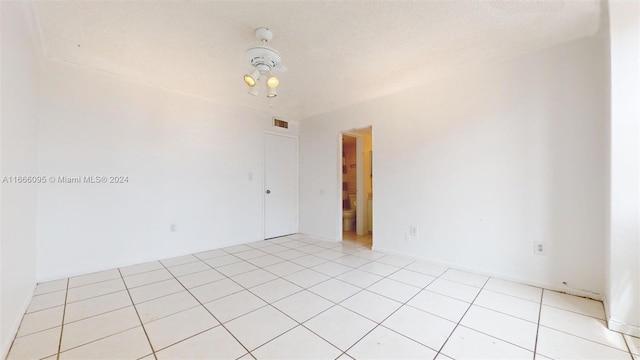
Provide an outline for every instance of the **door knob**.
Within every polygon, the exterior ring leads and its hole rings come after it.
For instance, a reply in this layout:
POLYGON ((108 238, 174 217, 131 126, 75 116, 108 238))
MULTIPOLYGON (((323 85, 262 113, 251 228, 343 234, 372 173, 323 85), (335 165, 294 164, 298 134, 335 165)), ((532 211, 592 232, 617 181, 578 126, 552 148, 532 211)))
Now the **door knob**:
POLYGON ((270 190, 266 190, 266 194, 270 194, 272 192, 270 190))

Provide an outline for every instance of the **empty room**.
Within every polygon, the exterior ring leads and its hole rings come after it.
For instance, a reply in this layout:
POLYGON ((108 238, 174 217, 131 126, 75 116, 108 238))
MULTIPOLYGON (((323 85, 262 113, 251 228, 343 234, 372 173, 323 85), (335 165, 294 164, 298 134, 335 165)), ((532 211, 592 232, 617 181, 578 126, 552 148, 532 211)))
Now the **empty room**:
POLYGON ((0 1, 0 179, 0 355, 2 359, 511 359, 640 359, 640 2, 635 0, 325 1, 116 1, 0 1))

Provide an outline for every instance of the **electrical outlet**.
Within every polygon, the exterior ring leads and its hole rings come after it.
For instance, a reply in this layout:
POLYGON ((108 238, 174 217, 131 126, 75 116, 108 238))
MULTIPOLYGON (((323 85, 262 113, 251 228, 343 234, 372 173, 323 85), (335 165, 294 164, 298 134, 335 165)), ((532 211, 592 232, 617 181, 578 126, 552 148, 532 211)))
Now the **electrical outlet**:
POLYGON ((535 244, 534 242, 534 254, 539 255, 545 255, 545 248, 544 244, 540 242, 536 242, 535 244))
POLYGON ((176 232, 176 224, 170 224, 170 232, 176 232))
POLYGON ((410 236, 415 237, 417 237, 417 226, 413 225, 411 225, 410 228, 410 233, 409 231, 410 236))

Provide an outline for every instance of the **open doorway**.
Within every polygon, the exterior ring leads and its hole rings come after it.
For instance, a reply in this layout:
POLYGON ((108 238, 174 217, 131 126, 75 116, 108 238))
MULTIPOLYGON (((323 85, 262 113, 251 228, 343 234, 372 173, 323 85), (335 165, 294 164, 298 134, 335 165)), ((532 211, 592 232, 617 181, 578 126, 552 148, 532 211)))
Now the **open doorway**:
POLYGON ((372 127, 367 127, 343 132, 341 141, 342 147, 341 181, 342 185, 342 241, 372 248, 373 240, 373 182, 372 161, 373 157, 372 140, 372 127))

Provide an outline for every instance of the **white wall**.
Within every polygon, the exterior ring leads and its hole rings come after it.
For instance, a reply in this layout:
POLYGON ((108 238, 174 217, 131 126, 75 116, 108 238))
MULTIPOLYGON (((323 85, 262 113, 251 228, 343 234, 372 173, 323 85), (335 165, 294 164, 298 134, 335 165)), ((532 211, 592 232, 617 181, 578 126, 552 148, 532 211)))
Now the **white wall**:
MULTIPOLYGON (((39 56, 36 52, 22 4, 15 2, 0 2, 1 24, 1 123, 0 128, 1 136, 1 178, 6 176, 37 175, 37 104, 39 73, 39 56)), ((0 335, 0 357, 4 359, 33 293, 36 282, 36 213, 37 191, 36 185, 2 183, 0 193, 1 200, 0 219, 1 262, 0 335)))
POLYGON ((640 3, 636 1, 610 1, 609 8, 611 59, 611 118, 610 231, 608 236, 606 298, 606 305, 610 328, 640 337, 640 99, 640 3))
POLYGON ((48 184, 40 188, 38 208, 38 279, 47 280, 263 239, 263 130, 270 128, 271 115, 239 107, 212 102, 141 84, 103 73, 56 62, 47 62, 43 68, 41 112, 39 138, 39 173, 49 176, 128 176, 129 184, 48 184), (170 232, 170 224, 176 224, 176 232, 170 232))
POLYGON ((338 136, 341 131, 371 124, 373 128, 374 248, 438 261, 494 275, 598 297, 604 290, 603 262, 605 197, 606 107, 603 101, 607 96, 606 54, 600 37, 583 39, 521 57, 509 62, 478 67, 428 85, 300 121, 301 232, 336 239, 340 214, 338 136), (403 240, 411 225, 418 225, 418 239, 408 243, 403 240), (534 255, 534 244, 538 240, 545 244, 546 256, 534 255))

